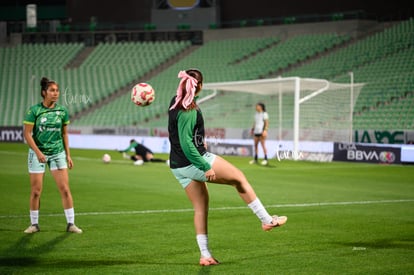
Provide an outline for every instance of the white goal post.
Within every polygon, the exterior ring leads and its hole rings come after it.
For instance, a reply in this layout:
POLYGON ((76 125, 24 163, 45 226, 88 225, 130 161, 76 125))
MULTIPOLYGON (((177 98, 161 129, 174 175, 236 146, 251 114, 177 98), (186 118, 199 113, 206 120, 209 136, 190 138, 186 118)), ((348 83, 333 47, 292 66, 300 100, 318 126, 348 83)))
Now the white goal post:
MULTIPOLYGON (((341 129, 342 132, 346 131, 347 138, 342 134, 342 139, 347 139, 339 141, 352 142, 352 133, 353 109, 360 90, 364 84, 362 83, 355 84, 353 80, 353 74, 350 72, 350 83, 335 83, 324 79, 291 77, 282 77, 266 79, 227 82, 205 83, 202 90, 210 90, 214 92, 200 99, 198 103, 214 98, 220 92, 236 92, 249 93, 259 95, 278 95, 279 107, 279 125, 281 125, 282 119, 281 110, 282 112, 282 94, 293 94, 293 151, 295 156, 299 155, 299 148, 301 113, 301 107, 307 102, 311 102, 325 93, 329 90, 330 97, 326 99, 324 105, 310 106, 303 106, 310 110, 320 108, 327 109, 337 101, 341 101, 341 107, 348 109, 342 115, 342 117, 337 117, 335 122, 330 124, 342 124, 347 129, 341 129)), ((331 107, 331 116, 336 112, 335 107, 331 107)), ((316 112, 325 112, 325 110, 313 110, 316 112)), ((325 123, 320 120, 319 124, 325 123)))

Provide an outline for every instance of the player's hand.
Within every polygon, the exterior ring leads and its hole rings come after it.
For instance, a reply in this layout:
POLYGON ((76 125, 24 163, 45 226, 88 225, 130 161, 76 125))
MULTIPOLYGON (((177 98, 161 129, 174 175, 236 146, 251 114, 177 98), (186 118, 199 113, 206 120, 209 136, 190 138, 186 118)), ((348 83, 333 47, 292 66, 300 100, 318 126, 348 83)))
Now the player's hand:
POLYGON ((68 168, 71 169, 72 169, 74 165, 72 160, 70 156, 68 156, 67 159, 68 168))
POLYGON ((268 134, 267 130, 265 130, 262 132, 262 136, 265 138, 266 138, 268 134))
POLYGON ((47 162, 47 158, 46 157, 43 153, 39 152, 37 155, 38 161, 41 163, 45 163, 47 162))
POLYGON ((207 181, 214 181, 216 179, 216 175, 214 170, 212 169, 211 169, 207 171, 206 170, 205 175, 207 179, 207 181))

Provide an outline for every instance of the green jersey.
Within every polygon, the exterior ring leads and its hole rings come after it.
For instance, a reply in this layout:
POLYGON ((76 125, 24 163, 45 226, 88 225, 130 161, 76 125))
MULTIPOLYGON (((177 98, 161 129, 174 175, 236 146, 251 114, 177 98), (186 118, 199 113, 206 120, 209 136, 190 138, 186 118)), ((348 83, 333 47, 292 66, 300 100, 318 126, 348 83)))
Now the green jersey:
MULTIPOLYGON (((202 157, 207 151, 204 145, 205 132, 204 125, 204 120, 200 108, 184 111, 177 108, 169 111, 169 120, 168 124, 169 138, 171 146, 170 159, 170 166, 172 169, 185 167, 192 164, 199 169, 205 171, 211 170, 211 165, 202 157)), ((171 100, 170 107, 175 103, 175 97, 171 100)))
POLYGON ((62 134, 62 127, 70 122, 69 119, 69 115, 66 107, 65 107, 56 103, 54 108, 47 108, 41 103, 39 103, 30 107, 25 116, 23 123, 34 125, 32 135, 33 138, 40 151, 46 155, 53 155, 64 151, 64 148, 62 134))

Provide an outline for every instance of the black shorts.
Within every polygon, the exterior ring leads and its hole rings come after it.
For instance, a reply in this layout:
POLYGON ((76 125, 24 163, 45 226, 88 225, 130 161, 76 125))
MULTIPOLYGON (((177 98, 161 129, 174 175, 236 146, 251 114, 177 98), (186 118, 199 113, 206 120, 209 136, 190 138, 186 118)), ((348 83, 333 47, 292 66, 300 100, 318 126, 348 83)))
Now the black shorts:
POLYGON ((262 137, 262 133, 258 134, 254 134, 255 137, 262 137))
POLYGON ((148 153, 153 154, 152 151, 147 148, 146 147, 141 145, 142 144, 140 144, 135 147, 135 151, 136 155, 137 155, 141 156, 144 162, 148 162, 150 160, 146 158, 148 153))

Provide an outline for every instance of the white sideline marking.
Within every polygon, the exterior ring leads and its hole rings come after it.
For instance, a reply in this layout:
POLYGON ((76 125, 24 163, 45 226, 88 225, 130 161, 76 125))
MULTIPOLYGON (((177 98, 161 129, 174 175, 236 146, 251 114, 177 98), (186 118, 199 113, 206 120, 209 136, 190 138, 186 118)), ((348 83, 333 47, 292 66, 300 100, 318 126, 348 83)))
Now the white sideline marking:
MULTIPOLYGON (((354 205, 376 204, 391 203, 397 203, 414 202, 414 199, 404 199, 402 200, 388 200, 366 201, 359 201, 337 202, 330 202, 308 203, 286 204, 282 204, 268 205, 264 207, 268 208, 298 207, 306 207, 329 206, 354 205)), ((110 215, 126 215, 147 214, 170 213, 188 212, 192 212, 193 210, 191 207, 186 209, 171 209, 151 210, 121 211, 99 212, 77 212, 75 216, 87 216, 110 215)), ((211 208, 208 210, 212 211, 235 210, 246 209, 248 206, 242 206, 238 207, 225 207, 211 208)), ((27 215, 0 215, 0 218, 27 218, 27 215)), ((49 214, 42 214, 42 216, 46 216, 50 217, 57 216, 62 216, 62 213, 53 213, 49 214)))

